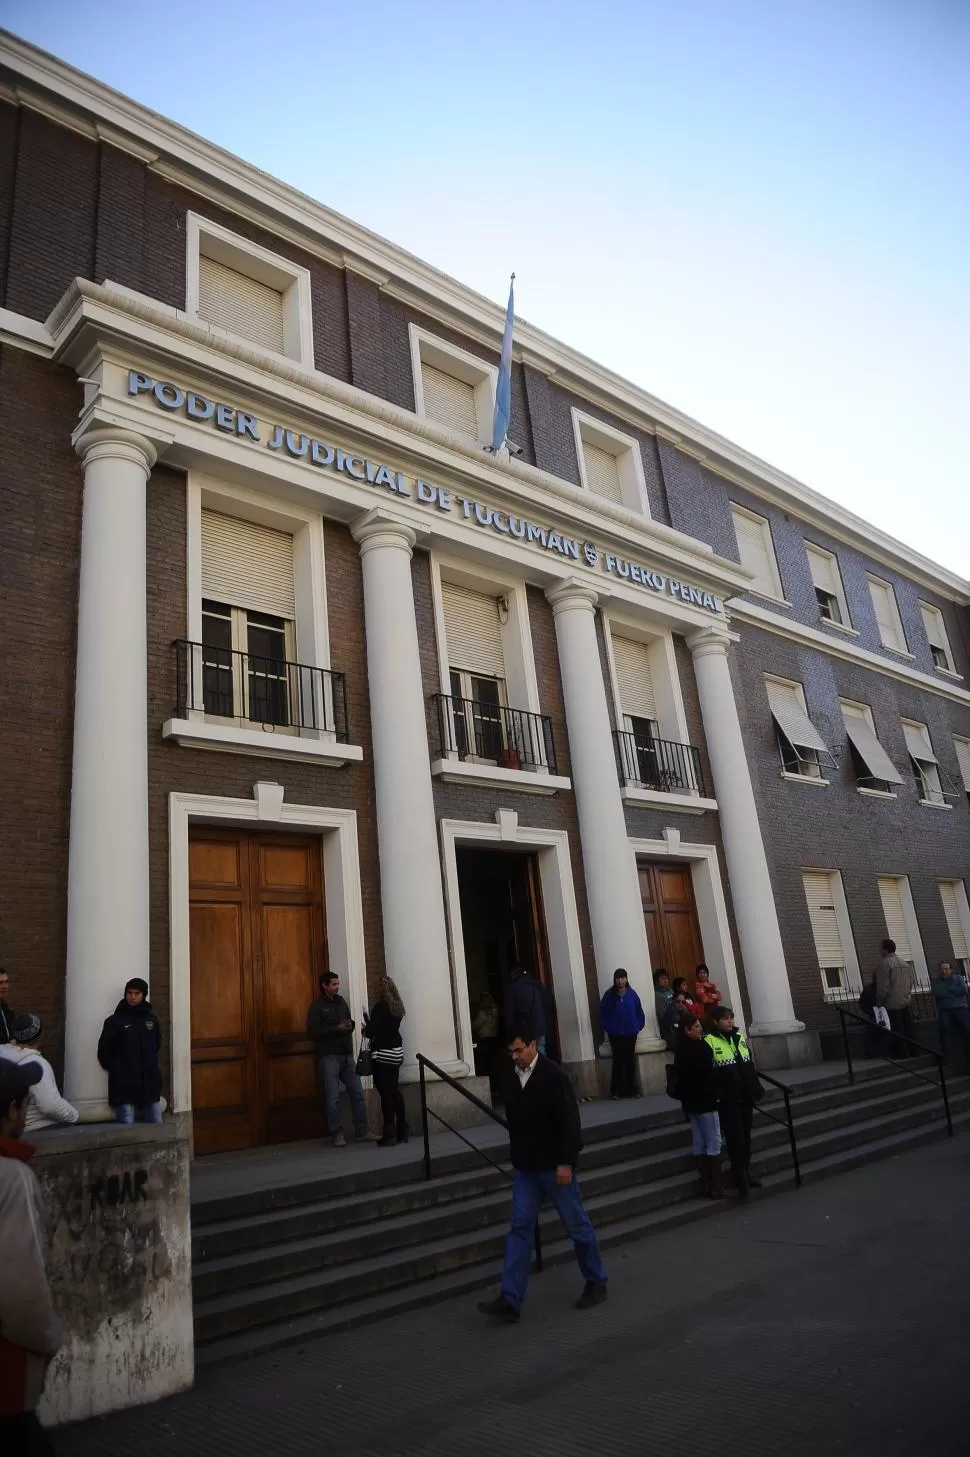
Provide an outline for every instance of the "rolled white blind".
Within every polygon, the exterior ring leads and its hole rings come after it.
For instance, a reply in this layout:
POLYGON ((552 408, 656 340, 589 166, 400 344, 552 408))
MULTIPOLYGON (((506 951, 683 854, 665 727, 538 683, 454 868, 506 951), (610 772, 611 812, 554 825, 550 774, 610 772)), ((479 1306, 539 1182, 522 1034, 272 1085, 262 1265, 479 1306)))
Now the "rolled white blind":
POLYGON ((820 968, 834 967, 845 968, 846 961, 834 903, 833 884, 834 876, 827 872, 803 872, 803 882, 819 964, 820 968))
POLYGON ((804 710, 798 693, 794 686, 767 679, 766 685, 771 713, 782 732, 795 748, 809 748, 828 756, 829 750, 804 710))
POLYGON ((497 599, 448 582, 441 582, 449 667, 504 680, 505 672, 497 599))
POLYGON ((964 739, 954 738, 954 744, 965 789, 970 795, 970 741, 964 739))
POLYGON ((743 513, 734 511, 733 516, 741 563, 753 576, 752 590, 774 597, 779 595, 780 591, 767 521, 754 519, 743 513))
POLYGON ((961 960, 970 957, 966 934, 961 913, 959 892, 962 887, 962 881, 940 881, 939 886, 952 947, 953 956, 961 960))
POLYGON ((906 651, 906 645, 899 622, 894 593, 892 587, 888 584, 870 579, 869 586, 881 639, 884 645, 900 651, 906 651))
POLYGON ((202 516, 202 596, 225 604, 295 621, 295 605, 292 536, 254 523, 203 509, 202 516))
POLYGON ((949 660, 949 650, 941 615, 937 610, 921 604, 921 612, 928 641, 932 646, 936 646, 944 652, 949 660))
POLYGON ((622 712, 626 715, 656 720, 657 714, 647 645, 612 633, 611 637, 614 661, 616 668, 622 712))
POLYGON ((835 559, 831 555, 807 544, 807 553, 814 586, 838 598, 840 597, 840 583, 838 577, 838 570, 835 559))
POLYGON ((622 505, 622 490, 618 460, 615 455, 597 445, 583 440, 583 450, 586 478, 589 489, 594 493, 622 505))
POLYGON ((425 412, 426 417, 433 419, 460 433, 478 439, 479 431, 474 386, 445 372, 423 361, 421 369, 425 412))
POLYGON ((887 936, 896 943, 897 954, 903 961, 912 962, 913 957, 904 915, 901 884, 900 879, 896 877, 878 877, 878 887, 887 927, 887 936))
POLYGON ((236 334, 275 352, 284 353, 283 297, 281 292, 211 258, 199 255, 199 316, 236 334))

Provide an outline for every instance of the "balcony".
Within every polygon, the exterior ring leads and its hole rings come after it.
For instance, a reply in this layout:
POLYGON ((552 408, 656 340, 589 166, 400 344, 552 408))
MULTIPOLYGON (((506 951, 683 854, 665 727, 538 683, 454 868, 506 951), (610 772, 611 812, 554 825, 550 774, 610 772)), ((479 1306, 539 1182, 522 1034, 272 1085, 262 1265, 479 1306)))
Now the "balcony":
POLYGON ((705 808, 715 807, 703 775, 699 750, 691 745, 660 739, 644 732, 614 731, 613 735, 618 774, 626 798, 648 801, 655 795, 687 797, 698 807, 705 808))
POLYGON ((173 645, 176 680, 176 700, 173 717, 163 725, 163 736, 186 745, 336 765, 363 758, 361 748, 349 744, 345 675, 313 666, 178 639, 173 645))
POLYGON ((432 766, 432 772, 445 780, 486 783, 550 793, 570 787, 569 780, 559 776, 550 716, 445 694, 432 696, 438 727, 440 757, 432 766))

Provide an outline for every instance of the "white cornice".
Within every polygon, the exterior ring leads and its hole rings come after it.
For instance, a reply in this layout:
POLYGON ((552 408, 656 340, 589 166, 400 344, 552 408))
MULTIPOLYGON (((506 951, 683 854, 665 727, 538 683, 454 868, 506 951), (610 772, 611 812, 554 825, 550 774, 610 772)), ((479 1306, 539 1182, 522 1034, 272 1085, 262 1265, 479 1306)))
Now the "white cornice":
POLYGON ((47 357, 51 356, 54 346, 53 336, 43 324, 5 308, 0 308, 0 343, 9 343, 30 352, 47 357))
MULTIPOLYGON (((388 279, 386 292, 411 300, 423 311, 497 349, 504 327, 504 308, 359 225, 13 35, 0 31, 0 63, 45 94, 39 99, 17 90, 27 104, 56 109, 59 120, 96 136, 94 122, 101 122, 168 160, 155 163, 156 170, 237 211, 247 208, 246 214, 338 266, 348 257, 388 279)), ((970 603, 970 582, 939 566, 848 511, 528 323, 516 319, 517 349, 541 362, 543 373, 555 373, 560 384, 641 429, 679 438, 678 447, 754 494, 795 510, 799 516, 934 591, 963 604, 970 603)))
POLYGON ((970 692, 919 670, 881 656, 852 642, 830 636, 821 630, 780 615, 741 598, 728 599, 726 607, 732 621, 741 621, 822 651, 828 655, 868 669, 964 706, 970 706, 970 692))

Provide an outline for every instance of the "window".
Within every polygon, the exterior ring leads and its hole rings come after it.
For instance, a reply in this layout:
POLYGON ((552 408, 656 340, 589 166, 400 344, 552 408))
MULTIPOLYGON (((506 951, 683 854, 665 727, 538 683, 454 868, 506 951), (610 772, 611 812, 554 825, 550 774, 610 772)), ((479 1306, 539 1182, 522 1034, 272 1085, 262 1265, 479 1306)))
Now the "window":
POLYGON ((187 285, 186 310, 189 318, 218 327, 235 337, 313 369, 310 271, 191 212, 187 216, 187 285))
POLYGON ((884 914, 888 938, 896 943, 896 954, 912 969, 914 965, 914 956, 911 941, 905 899, 911 899, 907 877, 881 876, 876 879, 884 914))
POLYGON ((505 717, 502 710, 506 707, 505 668, 498 599, 446 581, 441 584, 449 669, 449 686, 455 746, 460 758, 471 757, 495 762, 501 759, 506 748, 505 717))
POLYGON ((770 526, 767 520, 732 503, 731 510, 742 567, 752 574, 753 580, 748 590, 758 595, 781 601, 784 597, 772 542, 770 526))
POLYGON ((295 655, 295 607, 292 535, 203 509, 201 541, 202 579, 202 625, 201 662, 203 711, 214 717, 285 728, 293 722, 291 697, 297 686, 289 680, 295 655))
POLYGON ((962 880, 940 880, 939 887, 951 943, 954 967, 966 977, 970 968, 970 911, 965 884, 962 880))
POLYGON ((833 554, 807 541, 806 550, 821 619, 834 625, 848 628, 851 626, 837 559, 833 554))
POLYGON ((870 708, 866 705, 839 699, 859 788, 866 791, 889 794, 895 793, 895 787, 904 782, 877 737, 870 708))
POLYGON ((933 751, 927 726, 922 723, 904 720, 902 726, 921 802, 942 805, 945 801, 938 761, 933 751))
POLYGON ((942 612, 937 608, 921 602, 920 608, 934 665, 938 670, 954 673, 954 663, 947 636, 942 612))
POLYGON ((619 752, 624 782, 652 788, 662 787, 657 745, 658 733, 656 704, 648 646, 644 643, 611 632, 610 636, 622 714, 622 732, 619 738, 619 752))
POLYGON ((966 793, 970 798, 970 739, 954 736, 954 745, 963 783, 966 793))
POLYGON ((412 324, 410 330, 412 365, 416 413, 437 422, 458 434, 486 445, 491 439, 497 369, 463 350, 438 339, 412 324))
POLYGON ((774 720, 784 773, 824 783, 821 767, 823 759, 831 763, 831 753, 808 717, 803 688, 800 683, 774 678, 766 678, 769 705, 774 720))
POLYGON ((575 443, 582 487, 595 495, 612 501, 645 516, 650 515, 639 441, 574 408, 572 414, 575 443))
POLYGON ((888 583, 870 575, 868 581, 881 641, 884 646, 896 652, 908 655, 908 648, 893 587, 888 583))
POLYGON ((858 984, 858 965, 852 940, 841 877, 838 871, 803 871, 803 883, 823 989, 827 1000, 844 1000, 840 993, 858 994, 853 988, 858 984))

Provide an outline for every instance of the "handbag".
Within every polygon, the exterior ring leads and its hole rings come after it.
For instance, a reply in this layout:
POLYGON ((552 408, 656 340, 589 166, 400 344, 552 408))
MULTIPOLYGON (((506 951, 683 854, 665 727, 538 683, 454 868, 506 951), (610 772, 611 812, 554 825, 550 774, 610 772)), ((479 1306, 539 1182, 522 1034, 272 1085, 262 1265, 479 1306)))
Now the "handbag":
POLYGON ((373 1061, 371 1048, 365 1039, 362 1039, 361 1046, 356 1063, 356 1071, 359 1078, 370 1078, 373 1074, 373 1061))
POLYGON ((666 1090, 667 1096, 675 1100, 680 1101, 680 1093, 679 1080, 676 1068, 673 1063, 668 1063, 665 1068, 666 1078, 666 1090))

